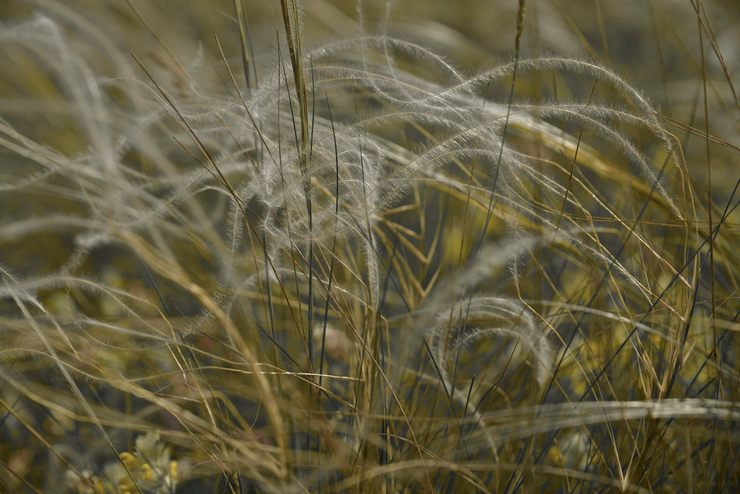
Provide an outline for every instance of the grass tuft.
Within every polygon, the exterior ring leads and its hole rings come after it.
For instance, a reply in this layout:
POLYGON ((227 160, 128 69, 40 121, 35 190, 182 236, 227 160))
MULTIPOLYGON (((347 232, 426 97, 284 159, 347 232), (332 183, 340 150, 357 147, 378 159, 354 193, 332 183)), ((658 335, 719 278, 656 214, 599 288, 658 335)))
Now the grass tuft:
POLYGON ((283 0, 161 3, 73 2, 10 2, 0 25, 0 425, 0 492, 138 493, 255 492, 734 492, 739 486, 740 375, 738 370, 737 141, 737 12, 720 1, 585 3, 575 1, 426 3, 358 2, 355 12, 340 2, 283 0))

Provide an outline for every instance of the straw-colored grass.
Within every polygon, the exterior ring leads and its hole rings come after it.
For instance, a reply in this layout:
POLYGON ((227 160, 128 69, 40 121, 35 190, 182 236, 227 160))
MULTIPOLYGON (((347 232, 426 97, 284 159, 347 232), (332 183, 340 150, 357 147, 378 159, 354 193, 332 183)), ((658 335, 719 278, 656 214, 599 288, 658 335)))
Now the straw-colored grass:
POLYGON ((740 481, 737 269, 738 102, 735 86, 738 13, 727 2, 650 1, 641 15, 605 2, 463 2, 357 3, 285 0, 272 2, 76 2, 10 3, 0 36, 0 492, 148 493, 245 492, 733 492, 740 481), (636 49, 657 57, 628 69, 625 59, 636 49), (494 65, 493 50, 507 57, 494 65))

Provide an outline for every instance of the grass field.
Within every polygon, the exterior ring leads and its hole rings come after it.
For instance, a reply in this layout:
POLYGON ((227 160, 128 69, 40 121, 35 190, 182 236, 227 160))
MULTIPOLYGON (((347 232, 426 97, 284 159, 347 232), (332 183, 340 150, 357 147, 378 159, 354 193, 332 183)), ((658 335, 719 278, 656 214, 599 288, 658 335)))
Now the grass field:
POLYGON ((740 486, 739 164, 740 8, 731 0, 350 1, 336 0, 0 0, 0 493, 251 493, 350 492, 416 493, 627 492, 737 492, 740 486))

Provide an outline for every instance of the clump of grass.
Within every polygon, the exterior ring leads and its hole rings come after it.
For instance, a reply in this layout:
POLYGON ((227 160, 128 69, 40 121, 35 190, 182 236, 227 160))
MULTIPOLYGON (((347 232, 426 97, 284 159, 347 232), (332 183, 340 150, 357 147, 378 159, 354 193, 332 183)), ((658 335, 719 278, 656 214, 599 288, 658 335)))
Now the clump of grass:
MULTIPOLYGON (((0 89, 2 165, 0 252, 2 458, 4 484, 31 491, 111 492, 355 492, 446 492, 731 490, 736 484, 738 392, 734 213, 737 181, 721 206, 700 188, 687 142, 643 94, 605 63, 557 55, 525 56, 528 5, 519 1, 512 33, 513 60, 471 75, 427 47, 392 34, 388 6, 377 29, 371 27, 371 8, 359 3, 359 36, 312 45, 300 4, 287 0, 275 4, 280 29, 274 50, 261 45, 250 5, 236 0, 222 22, 231 29, 203 39, 200 53, 182 52, 186 39, 166 36, 137 1, 85 13, 56 3, 0 29, 7 84, 0 89), (108 34, 106 26, 141 29, 148 36, 130 46, 108 34)), ((695 15, 722 64, 714 83, 733 89, 732 78, 701 2, 695 15)), ((714 145, 736 159, 736 145, 690 123, 683 127, 705 139, 708 170, 714 145)), ((701 61, 704 88, 711 73, 701 61)), ((705 92, 704 119, 709 122, 710 106, 705 92)))

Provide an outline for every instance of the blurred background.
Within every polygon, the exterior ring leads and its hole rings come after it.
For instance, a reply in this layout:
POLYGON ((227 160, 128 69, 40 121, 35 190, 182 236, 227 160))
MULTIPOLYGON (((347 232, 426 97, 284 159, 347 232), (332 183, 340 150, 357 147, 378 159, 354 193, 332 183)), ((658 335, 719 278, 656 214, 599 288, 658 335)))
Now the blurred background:
MULTIPOLYGON (((740 75, 740 3, 732 0, 627 0, 618 2, 601 0, 533 0, 526 3, 526 14, 521 49, 521 58, 557 55, 592 61, 611 68, 644 93, 661 113, 663 123, 680 138, 698 188, 707 187, 705 141, 699 134, 704 131, 703 78, 707 83, 708 127, 714 138, 709 152, 713 173, 712 193, 718 202, 727 199, 737 178, 738 110, 736 81, 740 75), (700 41, 696 11, 700 8, 711 37, 704 34, 700 41), (700 43, 705 51, 702 61, 700 43)), ((307 51, 335 39, 382 33, 419 44, 445 57, 448 62, 470 75, 513 59, 518 1, 469 0, 454 2, 439 0, 394 1, 306 0, 303 5, 304 46, 307 51)), ((227 55, 237 64, 239 51, 239 36, 231 0, 198 1, 182 0, 131 1, 148 25, 143 25, 125 0, 66 0, 61 2, 4 0, 0 4, 0 19, 9 24, 42 12, 67 16, 69 33, 94 53, 96 45, 86 33, 76 32, 75 15, 93 21, 109 42, 155 61, 165 59, 148 29, 154 29, 158 37, 188 66, 199 67, 198 75, 221 74, 219 57, 213 35, 217 33, 227 55)), ((282 32, 279 1, 245 1, 258 76, 274 64, 278 34, 282 32)), ((7 118, 19 117, 52 95, 44 94, 44 83, 15 70, 0 77, 0 111, 7 118)), ((584 88, 570 87, 566 81, 543 80, 518 87, 521 97, 534 101, 544 98, 567 99, 584 88)), ((58 137, 49 141, 62 149, 74 149, 74 143, 57 132, 58 137)), ((4 65, 9 66, 7 58, 21 55, 6 51, 4 65)), ((228 84, 222 77, 213 83, 228 84)), ((104 70, 104 59, 96 69, 104 70)))

